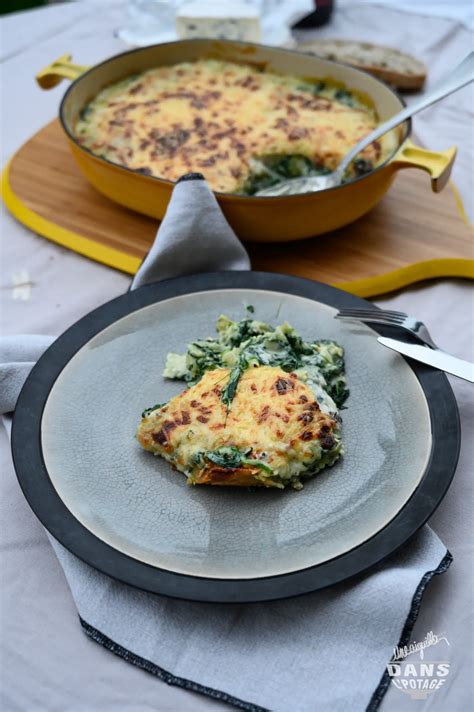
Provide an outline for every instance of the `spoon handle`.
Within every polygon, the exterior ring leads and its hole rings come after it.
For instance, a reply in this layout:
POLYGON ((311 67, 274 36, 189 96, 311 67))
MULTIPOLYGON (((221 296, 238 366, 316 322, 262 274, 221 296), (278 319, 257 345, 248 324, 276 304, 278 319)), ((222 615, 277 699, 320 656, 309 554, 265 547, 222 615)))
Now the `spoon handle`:
POLYGON ((342 176, 351 162, 362 150, 384 134, 415 114, 466 85, 474 80, 474 52, 470 52, 462 62, 430 91, 398 113, 380 125, 356 145, 343 159, 335 171, 342 176))

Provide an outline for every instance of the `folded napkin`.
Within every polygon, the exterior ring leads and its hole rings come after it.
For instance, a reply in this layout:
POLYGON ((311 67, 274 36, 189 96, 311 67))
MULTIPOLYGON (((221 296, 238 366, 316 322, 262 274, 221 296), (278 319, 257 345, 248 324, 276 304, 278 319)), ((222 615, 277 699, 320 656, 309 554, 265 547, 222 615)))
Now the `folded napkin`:
MULTIPOLYGON (((118 656, 169 683, 210 696, 245 710, 274 710, 278 712, 340 712, 377 709, 390 682, 386 667, 395 646, 408 644, 425 588, 433 576, 448 569, 452 557, 430 528, 424 527, 404 548, 366 574, 326 590, 274 603, 214 605, 175 600, 145 593, 111 579, 76 558, 50 536, 75 601, 82 626, 88 636, 118 656)), ((250 269, 247 253, 226 222, 211 191, 197 173, 178 183, 154 244, 133 281, 132 289, 156 280, 200 271, 250 269)), ((2 339, 0 353, 0 412, 5 414, 13 410, 19 390, 33 364, 53 339, 45 336, 20 336, 2 339)))

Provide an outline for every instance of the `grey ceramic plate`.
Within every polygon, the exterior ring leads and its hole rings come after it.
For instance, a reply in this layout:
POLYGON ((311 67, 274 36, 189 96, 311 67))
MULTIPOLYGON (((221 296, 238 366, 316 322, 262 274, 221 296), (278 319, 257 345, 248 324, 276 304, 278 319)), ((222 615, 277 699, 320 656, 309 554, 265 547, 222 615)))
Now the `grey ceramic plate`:
POLYGON ((313 282, 277 275, 235 274, 204 275, 157 284, 123 296, 86 317, 60 338, 35 368, 19 401, 13 432, 13 448, 19 478, 29 502, 51 532, 77 555, 107 573, 148 590, 199 600, 262 600, 310 591, 360 571, 397 548, 425 521, 443 495, 455 469, 459 437, 456 406, 445 376, 425 367, 410 365, 399 355, 379 345, 371 328, 333 319, 338 308, 361 300, 313 282), (342 415, 346 454, 339 463, 307 482, 301 492, 187 486, 184 476, 140 448, 133 437, 143 408, 168 399, 182 390, 182 383, 165 380, 161 375, 168 350, 183 352, 189 340, 213 334, 215 321, 221 312, 242 319, 247 303, 255 307, 255 318, 275 324, 288 320, 306 338, 333 338, 344 346, 350 396, 342 415), (27 475, 36 459, 35 479, 27 475), (445 403, 440 415, 439 398, 445 403), (441 455, 443 467, 435 466, 441 455))

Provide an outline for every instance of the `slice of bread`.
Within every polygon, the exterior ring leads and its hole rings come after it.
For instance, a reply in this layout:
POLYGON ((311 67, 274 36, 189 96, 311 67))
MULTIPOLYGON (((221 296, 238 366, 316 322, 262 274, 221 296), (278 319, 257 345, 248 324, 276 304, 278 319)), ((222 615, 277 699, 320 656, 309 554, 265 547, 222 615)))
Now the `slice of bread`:
POLYGON ((372 74, 398 89, 411 91, 420 90, 424 84, 427 72, 425 65, 417 59, 408 54, 386 46, 348 40, 328 39, 319 39, 291 43, 292 47, 300 51, 314 54, 326 59, 342 62, 364 70, 372 74))

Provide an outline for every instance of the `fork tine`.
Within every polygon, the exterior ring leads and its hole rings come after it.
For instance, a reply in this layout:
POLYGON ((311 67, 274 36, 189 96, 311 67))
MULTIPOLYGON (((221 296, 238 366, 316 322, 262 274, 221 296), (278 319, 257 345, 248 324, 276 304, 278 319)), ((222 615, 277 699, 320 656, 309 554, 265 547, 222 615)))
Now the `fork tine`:
POLYGON ((404 318, 408 315, 404 312, 402 312, 394 310, 388 310, 380 309, 377 311, 379 311, 383 314, 397 316, 404 318))
POLYGON ((376 324, 381 324, 389 326, 399 327, 403 327, 405 323, 396 321, 392 319, 371 317, 372 318, 342 317, 335 317, 340 319, 343 321, 357 321, 361 323, 376 324))
POLYGON ((338 312, 337 317, 350 317, 357 316, 355 317, 364 316, 382 316, 382 313, 377 310, 373 310, 367 309, 368 310, 360 309, 343 309, 338 312))
POLYGON ((367 311, 355 312, 351 313, 341 312, 334 318, 345 319, 355 319, 361 321, 374 321, 397 324, 398 325, 404 322, 405 318, 394 315, 388 315, 381 312, 371 311, 365 310, 367 311))
POLYGON ((364 308, 349 308, 345 309, 341 309, 339 312, 340 315, 347 315, 356 313, 359 314, 370 314, 374 313, 378 315, 389 316, 395 316, 403 318, 407 317, 407 313, 392 310, 388 310, 364 308))

